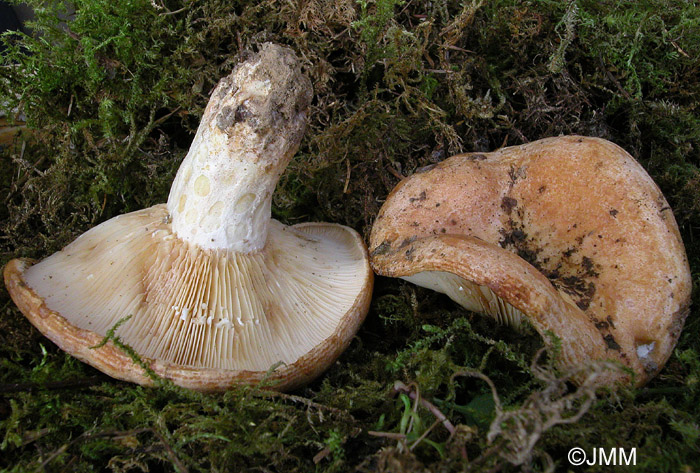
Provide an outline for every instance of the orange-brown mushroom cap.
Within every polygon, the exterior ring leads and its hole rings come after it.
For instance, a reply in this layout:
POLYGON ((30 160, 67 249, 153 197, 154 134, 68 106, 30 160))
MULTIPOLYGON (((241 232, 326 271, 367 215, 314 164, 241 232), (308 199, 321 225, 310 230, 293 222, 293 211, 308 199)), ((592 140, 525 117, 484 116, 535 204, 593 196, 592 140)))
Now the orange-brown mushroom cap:
MULTIPOLYGON (((469 309, 515 323, 525 317, 542 336, 551 331, 561 339, 560 365, 573 366, 592 360, 614 359, 635 371, 635 383, 644 384, 664 365, 677 341, 690 305, 691 278, 685 251, 671 209, 653 180, 627 152, 606 140, 567 135, 503 149, 490 153, 472 153, 455 156, 405 179, 390 193, 375 222, 370 239, 371 264, 378 274, 402 278, 444 293, 469 309)), ((609 384, 629 378, 622 372, 611 372, 601 381, 609 384)))

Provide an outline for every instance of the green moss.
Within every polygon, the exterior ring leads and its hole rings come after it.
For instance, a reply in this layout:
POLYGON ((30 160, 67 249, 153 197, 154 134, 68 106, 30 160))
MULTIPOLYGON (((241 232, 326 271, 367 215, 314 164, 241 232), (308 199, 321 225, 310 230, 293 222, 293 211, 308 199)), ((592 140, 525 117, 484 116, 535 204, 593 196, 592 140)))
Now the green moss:
MULTIPOLYGON (((553 135, 578 133, 611 139, 636 156, 662 188, 674 211, 686 246, 694 283, 694 304, 677 349, 660 375, 644 388, 600 394, 577 423, 556 425, 543 432, 524 468, 545 470, 549 457, 561 471, 571 468, 565 458, 569 448, 637 448, 638 471, 691 471, 699 468, 700 332, 700 138, 699 99, 700 12, 690 1, 471 1, 465 2, 316 0, 247 2, 154 0, 72 2, 76 12, 35 0, 35 35, 5 34, 0 73, 0 103, 10 120, 26 119, 27 129, 0 151, 0 263, 17 256, 44 257, 92 226, 113 216, 165 201, 176 170, 189 145, 212 87, 249 48, 268 40, 290 45, 303 57, 316 90, 306 136, 275 195, 273 214, 286 222, 317 220, 348 224, 367 236, 380 205, 400 178, 459 151, 485 151, 553 135)), ((95 471, 339 471, 517 471, 486 436, 497 410, 487 383, 455 373, 480 372, 494 384, 506 412, 543 413, 531 401, 544 398, 553 384, 538 378, 529 365, 543 343, 530 327, 518 332, 461 309, 441 295, 395 280, 378 277, 368 319, 348 350, 319 380, 287 396, 245 387, 214 396, 188 392, 167 384, 153 390, 115 381, 63 353, 31 327, 0 288, 0 470, 95 471), (397 379, 438 408, 456 427, 452 438, 425 405, 393 389, 397 379)), ((542 361, 554 380, 566 374, 551 372, 551 357, 542 361)))

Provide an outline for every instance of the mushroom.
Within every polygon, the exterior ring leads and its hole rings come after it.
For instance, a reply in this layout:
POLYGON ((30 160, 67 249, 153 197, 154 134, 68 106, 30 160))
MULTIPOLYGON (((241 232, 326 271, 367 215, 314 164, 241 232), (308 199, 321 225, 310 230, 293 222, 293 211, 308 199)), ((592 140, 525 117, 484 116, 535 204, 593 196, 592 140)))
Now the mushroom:
MULTIPOLYGON (((487 314, 503 322, 517 325, 525 319, 550 343, 549 331, 562 342, 558 362, 561 367, 579 366, 591 360, 615 360, 634 371, 634 384, 643 385, 662 368, 675 345, 690 308, 691 277, 684 247, 671 209, 653 180, 627 152, 607 140, 575 136, 564 136, 501 149, 491 153, 472 153, 457 155, 405 178, 390 194, 376 218, 370 237, 370 263, 377 274, 400 278, 443 293, 467 309, 487 314)), ((601 377, 601 383, 631 382, 629 372, 611 370, 601 377)))
POLYGON ((112 342, 95 349, 111 328, 118 324, 116 334, 158 375, 186 388, 211 391, 267 380, 273 389, 291 389, 312 380, 329 366, 349 344, 368 311, 373 279, 364 242, 354 230, 338 224, 309 223, 287 226, 271 218, 271 197, 278 179, 300 144, 313 89, 291 49, 264 43, 259 53, 239 64, 229 76, 221 80, 213 92, 189 152, 178 170, 167 203, 113 218, 89 230, 59 252, 34 265, 20 258, 9 262, 4 271, 5 283, 16 305, 35 326, 62 349, 116 378, 148 385, 154 381, 112 342))

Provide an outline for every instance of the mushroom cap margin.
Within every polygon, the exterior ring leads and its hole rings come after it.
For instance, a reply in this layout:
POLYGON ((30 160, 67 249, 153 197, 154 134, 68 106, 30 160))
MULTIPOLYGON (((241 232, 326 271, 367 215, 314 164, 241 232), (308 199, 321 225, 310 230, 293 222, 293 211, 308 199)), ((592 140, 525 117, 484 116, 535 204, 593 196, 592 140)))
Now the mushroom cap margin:
MULTIPOLYGON (((304 223, 291 227, 299 230, 330 229, 347 231, 356 245, 364 254, 364 276, 354 301, 332 333, 320 343, 291 363, 282 364, 273 370, 239 370, 192 367, 142 356, 141 360, 157 375, 185 388, 206 392, 221 391, 237 385, 249 385, 264 382, 266 388, 283 391, 290 390, 310 382, 328 368, 348 346, 368 312, 373 286, 373 274, 369 265, 366 248, 360 236, 353 230, 342 225, 327 223, 304 223)), ((63 350, 114 378, 149 386, 154 384, 153 380, 124 352, 110 341, 99 348, 91 348, 101 343, 105 337, 93 331, 76 327, 58 312, 48 307, 44 299, 25 282, 24 271, 33 264, 29 259, 14 259, 7 263, 3 271, 5 284, 13 300, 20 310, 38 330, 63 350)))
MULTIPOLYGON (((485 288, 506 303, 522 313, 548 344, 549 340, 545 335, 549 330, 560 338, 561 350, 558 361, 563 366, 575 366, 586 360, 599 359, 610 359, 644 373, 635 357, 630 359, 622 351, 610 350, 604 342, 604 334, 590 330, 590 319, 571 302, 563 299, 545 277, 531 265, 513 253, 474 237, 462 235, 441 235, 420 238, 406 244, 397 251, 372 253, 371 264, 377 274, 390 277, 405 278, 419 274, 432 274, 436 279, 441 272, 456 275, 465 281, 485 288)), ((622 371, 609 371, 598 377, 598 382, 605 384, 629 381, 629 376, 622 371)))

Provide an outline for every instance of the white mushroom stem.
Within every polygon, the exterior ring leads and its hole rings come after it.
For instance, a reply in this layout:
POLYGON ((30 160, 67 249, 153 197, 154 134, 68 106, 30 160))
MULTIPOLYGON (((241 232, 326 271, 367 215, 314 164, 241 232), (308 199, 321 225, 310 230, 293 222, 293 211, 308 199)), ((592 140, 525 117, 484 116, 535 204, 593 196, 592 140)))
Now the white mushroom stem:
POLYGON ((279 177, 298 148, 306 123, 306 113, 312 97, 312 84, 301 71, 300 63, 289 49, 266 43, 260 53, 250 60, 242 63, 227 77, 220 81, 213 93, 191 147, 178 172, 170 192, 167 208, 172 219, 172 228, 180 238, 205 249, 225 249, 241 253, 251 253, 261 250, 265 245, 271 213, 271 198, 279 177))

